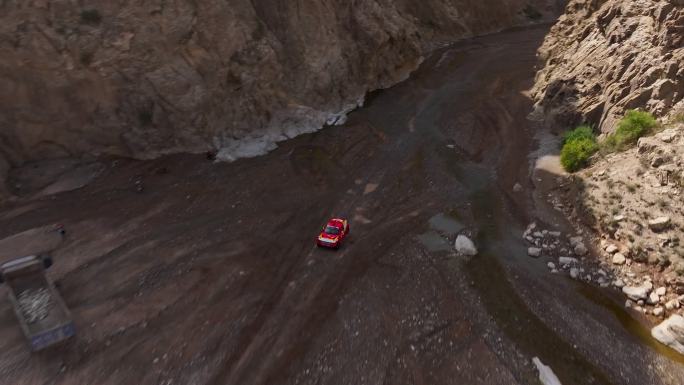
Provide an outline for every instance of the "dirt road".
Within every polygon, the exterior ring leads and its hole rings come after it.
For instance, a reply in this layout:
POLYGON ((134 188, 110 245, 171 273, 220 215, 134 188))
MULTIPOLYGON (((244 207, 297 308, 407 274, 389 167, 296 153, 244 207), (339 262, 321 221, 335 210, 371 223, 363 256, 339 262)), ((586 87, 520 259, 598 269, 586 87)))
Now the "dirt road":
POLYGON ((64 223, 68 236, 55 252, 55 266, 51 272, 75 318, 78 337, 68 345, 30 356, 8 302, 0 301, 0 384, 503 384, 536 384, 531 358, 537 356, 556 371, 564 384, 677 384, 684 375, 684 366, 657 354, 629 332, 609 310, 578 294, 574 282, 548 274, 545 265, 527 257, 521 233, 534 214, 528 155, 534 148, 534 125, 525 119, 532 106, 523 91, 531 86, 536 64, 535 53, 548 27, 537 27, 474 39, 433 54, 409 81, 371 96, 366 106, 351 115, 348 124, 290 140, 267 156, 218 165, 200 156, 178 155, 153 161, 105 160, 107 167, 97 180, 81 190, 14 204, 0 211, 0 238, 52 223, 64 223), (352 227, 349 242, 338 252, 315 249, 314 237, 329 215, 348 216, 352 227), (450 245, 459 231, 471 233, 482 251, 470 261, 453 255, 450 245), (143 180, 145 191, 137 192, 136 180, 143 180), (517 181, 525 191, 513 193, 517 181))

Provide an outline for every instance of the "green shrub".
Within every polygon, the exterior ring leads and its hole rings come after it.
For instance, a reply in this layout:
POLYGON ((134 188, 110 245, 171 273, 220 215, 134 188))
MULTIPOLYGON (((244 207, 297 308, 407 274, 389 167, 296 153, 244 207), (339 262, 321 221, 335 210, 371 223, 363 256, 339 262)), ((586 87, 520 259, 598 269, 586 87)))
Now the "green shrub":
POLYGON ((598 145, 595 138, 581 138, 566 142, 561 151, 560 160, 564 169, 569 172, 574 172, 588 165, 589 159, 598 149, 598 145))
POLYGON ((623 150, 636 143, 639 138, 651 132, 658 124, 656 120, 651 113, 635 110, 629 110, 625 116, 618 124, 616 132, 606 137, 601 146, 605 150, 609 152, 623 150))
POLYGON ((564 145, 568 142, 581 139, 589 139, 595 142, 595 135, 592 128, 587 125, 583 125, 578 127, 573 130, 566 132, 563 136, 561 145, 564 145))
POLYGON ((619 123, 616 133, 618 140, 624 143, 634 143, 642 136, 648 133, 658 125, 657 120, 650 113, 641 111, 629 110, 624 118, 619 123))

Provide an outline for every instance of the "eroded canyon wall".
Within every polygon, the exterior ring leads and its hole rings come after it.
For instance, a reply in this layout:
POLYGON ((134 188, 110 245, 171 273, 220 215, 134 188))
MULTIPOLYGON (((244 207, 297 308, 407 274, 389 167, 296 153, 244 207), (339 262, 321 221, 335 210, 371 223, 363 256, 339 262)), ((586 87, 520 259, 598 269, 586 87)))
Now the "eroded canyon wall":
POLYGON ((435 44, 552 18, 560 12, 563 1, 549 0, 260 0, 202 1, 180 0, 137 1, 9 0, 0 2, 0 159, 0 173, 7 167, 38 159, 105 153, 144 158, 177 151, 200 151, 223 148, 223 157, 246 155, 272 147, 274 142, 344 119, 344 113, 359 105, 367 91, 390 86, 406 77, 419 63, 424 52, 435 44))
POLYGON ((592 124, 604 132, 610 132, 627 109, 641 108, 649 111, 660 117, 670 116, 684 112, 684 0, 571 0, 565 12, 548 35, 539 53, 546 64, 537 77, 534 94, 549 123, 565 128, 584 122, 592 124))

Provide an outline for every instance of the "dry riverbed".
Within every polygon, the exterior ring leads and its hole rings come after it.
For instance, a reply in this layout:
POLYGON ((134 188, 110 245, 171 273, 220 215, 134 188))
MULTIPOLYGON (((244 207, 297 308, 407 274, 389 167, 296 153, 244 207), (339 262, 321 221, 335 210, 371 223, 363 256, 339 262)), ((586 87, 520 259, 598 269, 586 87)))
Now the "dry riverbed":
MULTIPOLYGON (((529 155, 535 148, 536 123, 526 119, 533 106, 525 91, 531 87, 537 61, 535 53, 549 27, 535 27, 469 40, 435 53, 404 83, 370 96, 366 106, 349 115, 347 124, 289 140, 268 155, 227 164, 210 162, 205 156, 177 155, 150 161, 98 158, 97 176, 84 188, 52 195, 25 193, 24 197, 0 209, 0 239, 62 222, 66 231, 65 241, 52 247, 55 264, 50 272, 75 319, 78 334, 69 344, 38 354, 30 354, 8 302, 0 302, 0 378, 8 384, 369 384, 537 384, 538 374, 534 356, 550 367, 564 384, 682 384, 684 365, 648 346, 601 302, 603 291, 584 296, 576 281, 562 278, 563 262, 544 254, 567 249, 567 257, 580 258, 573 228, 552 209, 539 204, 529 177, 529 155), (339 252, 315 249, 314 237, 331 214, 351 218, 352 234, 339 252), (479 250, 476 256, 457 255, 452 246, 459 235, 467 235, 479 250), (540 260, 528 256, 530 247, 542 248, 540 260), (531 242, 521 237, 532 221, 531 242), (555 275, 550 273, 548 262, 554 262, 555 275)), ((588 238, 581 243, 590 250, 588 238)))

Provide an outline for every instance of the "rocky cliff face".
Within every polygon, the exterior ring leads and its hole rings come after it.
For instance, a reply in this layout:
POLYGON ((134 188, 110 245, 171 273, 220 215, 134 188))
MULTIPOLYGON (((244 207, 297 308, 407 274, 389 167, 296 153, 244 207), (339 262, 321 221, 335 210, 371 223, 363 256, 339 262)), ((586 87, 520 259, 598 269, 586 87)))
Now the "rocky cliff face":
POLYGON ((32 160, 92 153, 110 153, 144 158, 170 152, 221 149, 223 158, 248 155, 270 149, 275 142, 342 121, 346 113, 362 103, 366 91, 390 86, 406 77, 419 63, 424 52, 430 45, 540 20, 556 13, 562 0, 362 0, 349 3, 329 0, 221 1, 160 0, 156 1, 8 1, 0 2, 0 160, 0 170, 32 160))
POLYGON ((546 38, 540 54, 546 65, 538 75, 534 94, 549 123, 567 127, 583 122, 588 122, 607 132, 614 128, 616 121, 623 116, 626 109, 642 108, 661 116, 679 113, 684 107, 684 0, 571 0, 564 14, 546 38))

